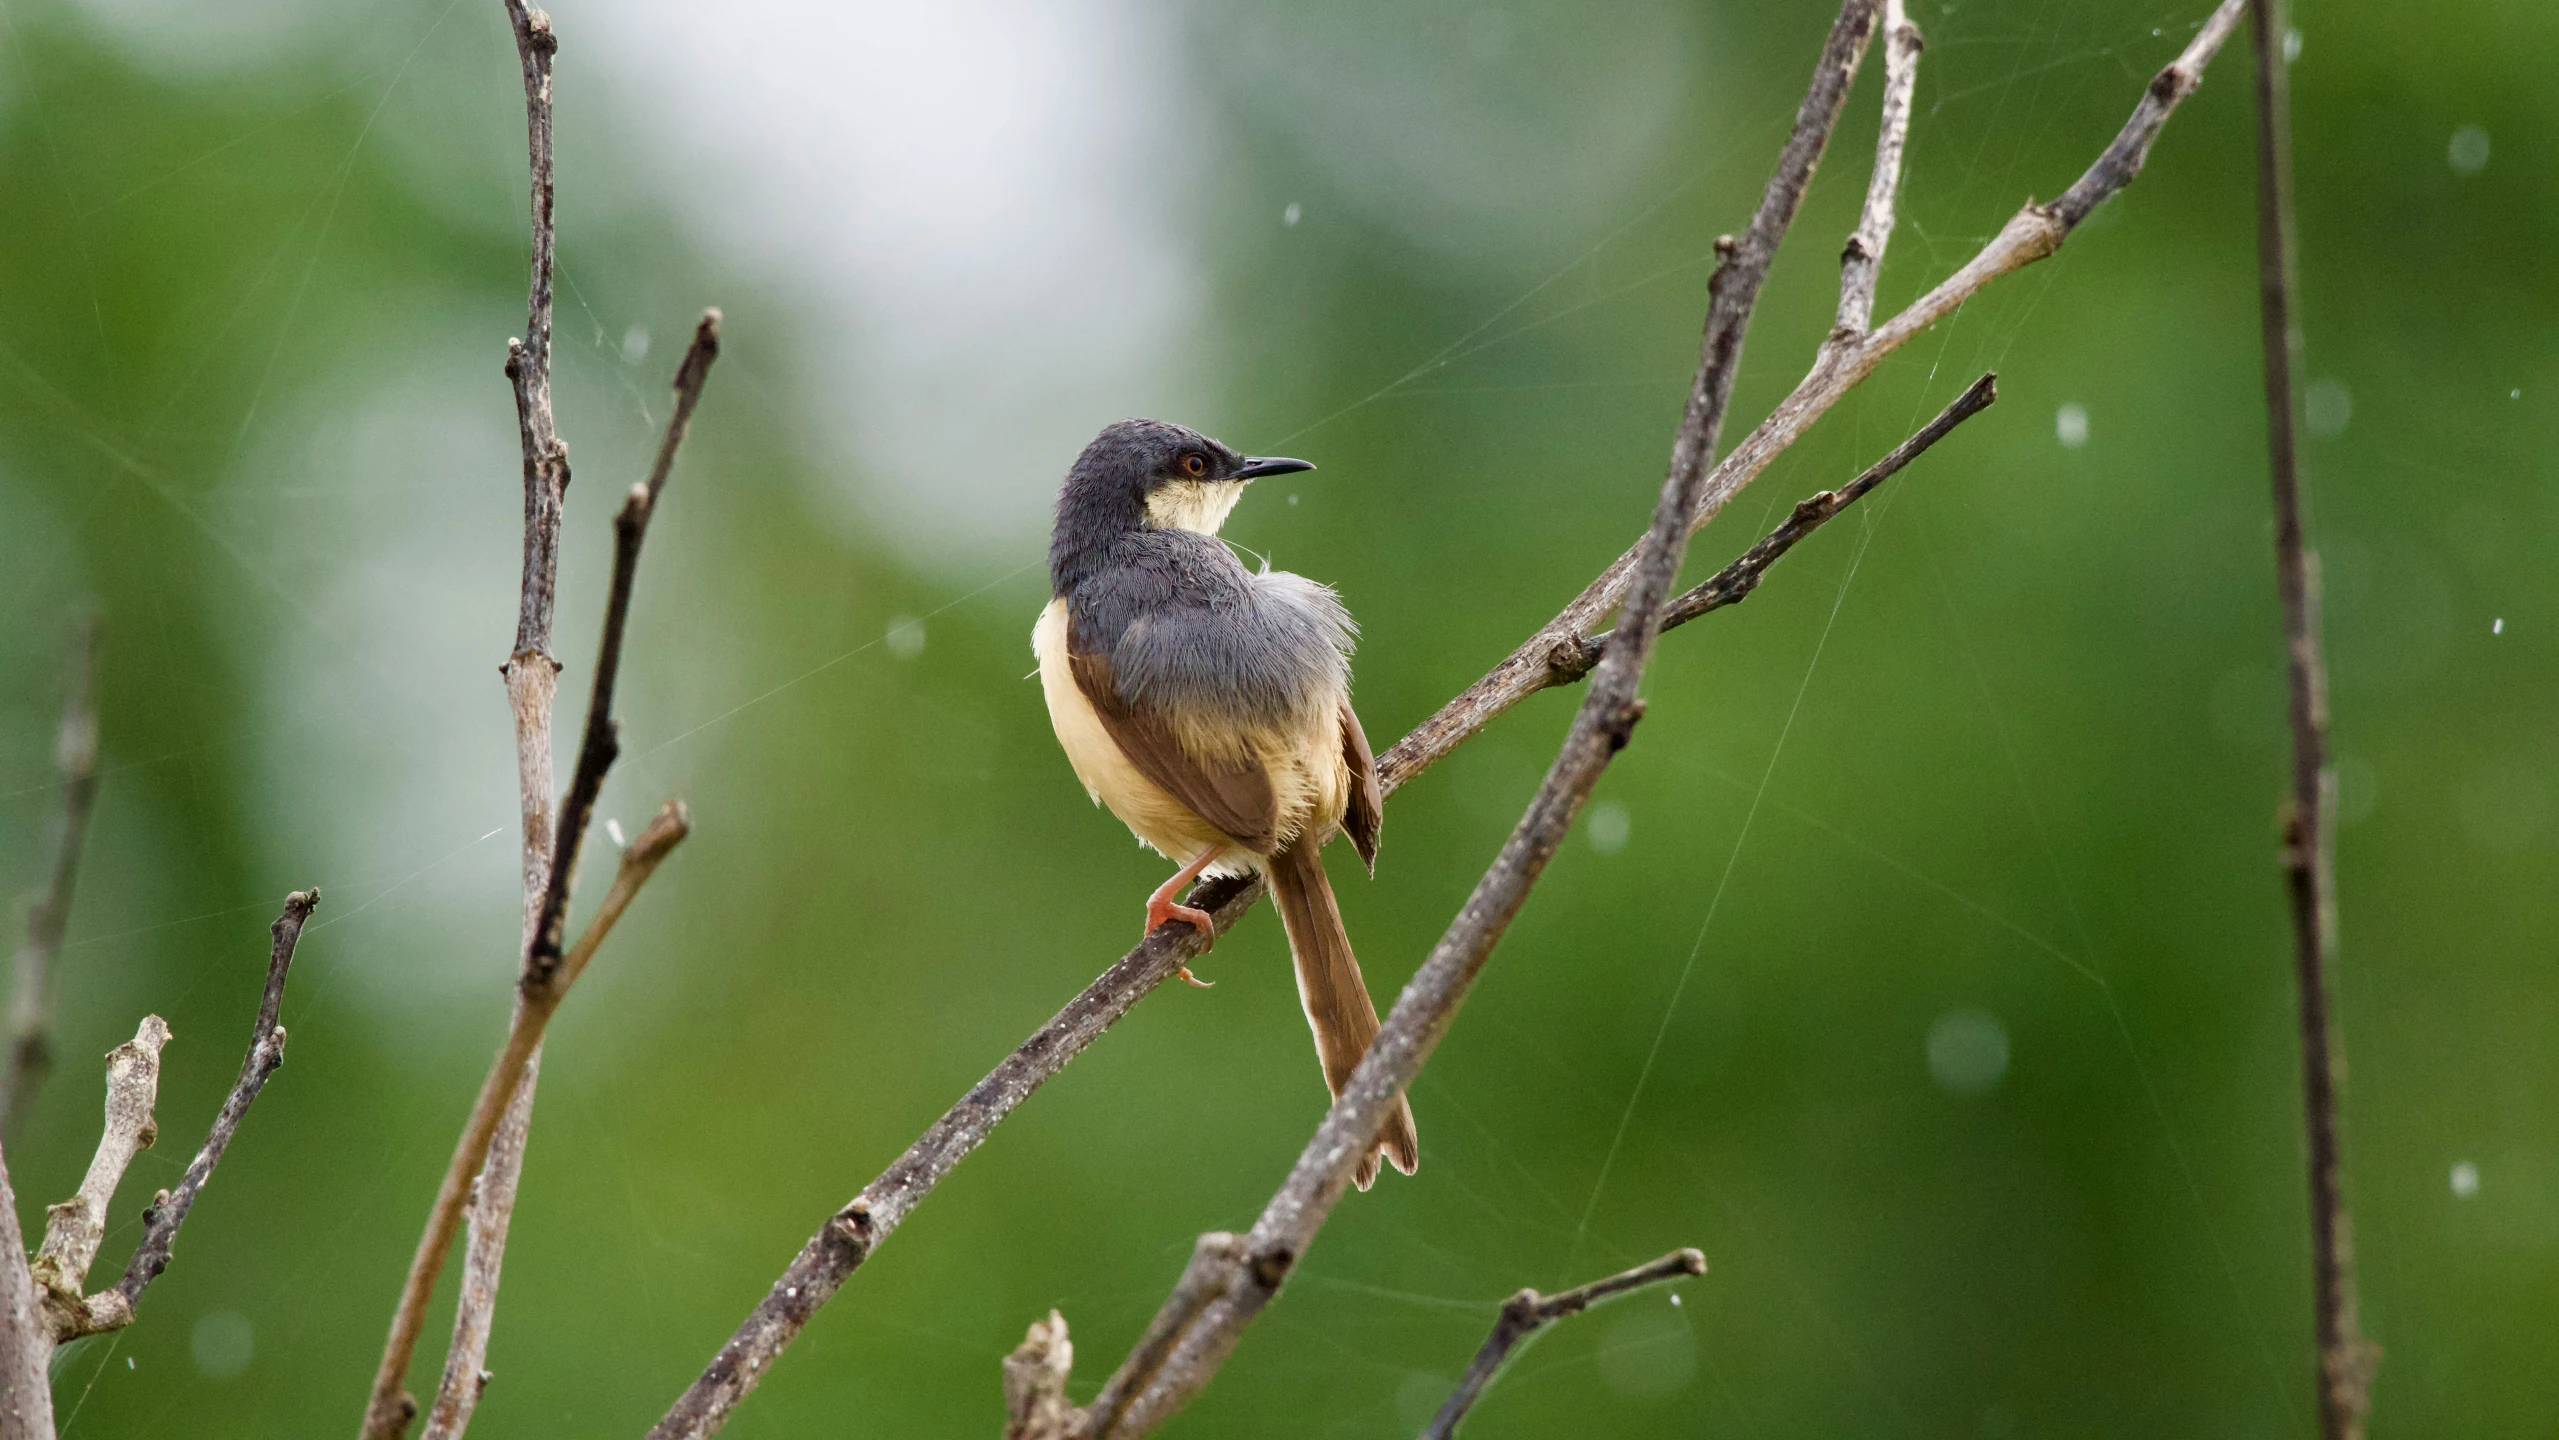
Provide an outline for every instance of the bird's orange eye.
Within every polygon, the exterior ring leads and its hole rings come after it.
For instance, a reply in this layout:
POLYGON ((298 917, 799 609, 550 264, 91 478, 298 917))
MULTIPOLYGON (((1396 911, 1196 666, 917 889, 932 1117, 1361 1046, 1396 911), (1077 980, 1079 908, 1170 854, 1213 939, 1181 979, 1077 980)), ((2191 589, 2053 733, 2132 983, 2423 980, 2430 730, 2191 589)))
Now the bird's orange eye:
POLYGON ((1193 477, 1202 477, 1207 469, 1205 458, 1195 452, 1184 456, 1181 463, 1184 472, 1193 477))

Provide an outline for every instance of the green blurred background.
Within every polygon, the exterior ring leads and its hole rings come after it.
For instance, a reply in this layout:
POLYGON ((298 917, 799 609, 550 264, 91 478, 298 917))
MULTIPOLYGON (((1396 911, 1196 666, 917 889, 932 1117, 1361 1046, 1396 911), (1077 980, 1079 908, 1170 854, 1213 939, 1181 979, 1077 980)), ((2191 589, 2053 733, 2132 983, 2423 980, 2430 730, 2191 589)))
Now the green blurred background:
MULTIPOLYGON (((693 313, 726 307, 728 344, 640 581, 608 816, 633 829, 667 795, 697 822, 554 1028, 477 1436, 634 1435, 689 1381, 806 1234, 1135 935, 1162 864, 1086 803, 1047 732, 1026 638, 1055 478, 1100 424, 1127 413, 1323 467, 1256 488, 1227 533, 1278 563, 1338 583, 1364 627, 1359 703, 1381 748, 1506 651, 1641 529, 1693 361, 1713 238, 1748 217, 1832 7, 970 0, 947 8, 562 0, 558 409, 579 476, 562 570, 563 700, 583 704, 606 565, 610 500, 641 471, 693 313)), ((1170 1434, 1408 1435, 1445 1393, 1496 1304, 1694 1243, 1713 1269, 1559 1328, 1519 1360, 1469 1435, 2308 1435, 2307 1248, 2288 934, 2273 863, 2283 761, 2255 314, 2244 38, 2061 257, 2001 283, 1893 361, 1729 509, 1694 574, 1847 476, 1987 368, 2002 402, 1784 564, 1747 606, 1669 639, 1648 679, 1650 713, 1414 1092, 1425 1163, 1351 1198, 1282 1300, 1170 1434)), ((103 793, 59 980, 62 1057, 8 1162, 25 1220, 72 1189, 95 1141, 96 1055, 160 1011, 164 1142, 135 1165, 101 1269, 120 1265, 149 1190, 173 1182, 238 1065, 263 968, 265 928, 289 888, 324 889, 285 1017, 293 1045, 138 1322, 56 1377, 71 1437, 338 1435, 354 1425, 393 1295, 468 1100, 502 1029, 516 951, 507 705, 520 498, 505 337, 521 331, 523 112, 498 2, 10 0, 0 34, 0 884, 34 885, 54 801, 61 638, 81 604, 102 617, 103 793)), ((2559 538, 2558 11, 2305 3, 2295 72, 2310 391, 2343 802, 2341 1000, 2366 1328, 2386 1346, 2373 1429, 2381 1436, 2547 1436, 2559 1425, 2553 538, 2559 538)), ((1177 1273, 1194 1233, 1250 1223, 1324 1103, 1280 937, 1253 919, 1030 1102, 812 1325, 728 1432, 985 1435, 998 1423, 998 1360, 1053 1305, 1083 1356, 1080 1398, 1126 1347, 1177 1273)), ((2079 172, 2206 8, 1931 0, 1902 219, 1882 303, 1895 308, 2079 172)), ((1390 997, 1517 817, 1574 702, 1547 696, 1504 719, 1393 802, 1377 879, 1334 866, 1372 986, 1390 997)), ((1807 364, 1868 168, 1872 58, 1753 330, 1729 438, 1807 364)))

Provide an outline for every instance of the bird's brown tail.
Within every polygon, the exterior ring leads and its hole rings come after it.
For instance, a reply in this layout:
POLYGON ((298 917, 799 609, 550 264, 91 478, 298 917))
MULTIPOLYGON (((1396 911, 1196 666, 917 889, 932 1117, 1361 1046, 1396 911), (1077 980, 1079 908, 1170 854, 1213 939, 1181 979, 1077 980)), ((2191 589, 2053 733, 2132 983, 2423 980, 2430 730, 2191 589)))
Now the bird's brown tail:
MULTIPOLYGON (((1273 855, 1268 869, 1272 887, 1289 939, 1300 994, 1330 1092, 1337 1098, 1381 1026, 1357 963, 1317 847, 1294 844, 1273 855)), ((1405 1175, 1416 1172, 1419 1141, 1409 1105, 1401 1096, 1379 1136, 1376 1149, 1364 1157, 1354 1179, 1359 1189, 1367 1190, 1377 1176, 1381 1154, 1405 1175)))

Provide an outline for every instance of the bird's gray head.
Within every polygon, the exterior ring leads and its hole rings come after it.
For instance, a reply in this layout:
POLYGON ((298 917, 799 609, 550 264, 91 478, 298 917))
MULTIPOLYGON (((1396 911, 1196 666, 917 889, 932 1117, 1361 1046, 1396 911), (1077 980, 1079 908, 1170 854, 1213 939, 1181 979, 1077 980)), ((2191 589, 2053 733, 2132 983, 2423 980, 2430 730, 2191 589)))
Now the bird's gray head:
POLYGON ((1074 583, 1087 563, 1119 536, 1138 529, 1179 529, 1214 536, 1251 479, 1314 469, 1310 462, 1282 457, 1248 457, 1211 438, 1181 426, 1149 419, 1130 419, 1109 425, 1085 448, 1069 470, 1060 495, 1050 557, 1053 580, 1060 594, 1074 583))

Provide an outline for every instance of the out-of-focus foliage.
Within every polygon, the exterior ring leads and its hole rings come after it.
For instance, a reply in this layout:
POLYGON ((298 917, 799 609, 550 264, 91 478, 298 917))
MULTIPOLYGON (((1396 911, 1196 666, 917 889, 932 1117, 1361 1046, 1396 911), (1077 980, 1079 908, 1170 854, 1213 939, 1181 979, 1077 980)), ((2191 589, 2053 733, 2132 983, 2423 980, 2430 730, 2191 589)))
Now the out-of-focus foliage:
MULTIPOLYGON (((614 495, 638 475, 694 309, 729 312, 727 353, 641 578, 608 815, 633 826, 667 794, 690 801, 695 837, 659 876, 555 1028, 476 1435, 638 1433, 708 1356, 812 1226, 1135 936, 1163 867, 1085 803, 1047 732, 1026 642, 1049 492, 1077 443, 1127 413, 1162 413, 1323 468, 1256 488, 1228 533, 1278 564, 1337 582, 1364 626, 1359 702, 1381 747, 1499 656, 1641 528, 1692 359, 1716 233, 1738 228, 1791 115, 1829 8, 1747 5, 1102 5, 686 20, 675 6, 563 4, 559 413, 579 477, 563 578, 564 698, 583 702, 614 495), (929 111, 861 107, 897 78, 929 111)), ((1493 1392, 1468 1433, 1502 1435, 2298 1435, 2307 1429, 2307 1266, 2288 942, 2273 867, 2283 754, 2259 400, 2243 39, 2165 133, 2147 172, 2055 260, 2007 281, 1897 358, 1703 538, 1695 571, 1745 545, 1777 508, 1855 471, 1983 369, 2000 371, 2002 403, 1791 559, 1741 608, 1669 639, 1649 680, 1650 715, 1412 1096, 1425 1140, 1419 1176, 1352 1198, 1206 1399, 1172 1433, 1235 1437, 1406 1435, 1446 1392, 1497 1302, 1681 1245, 1714 1269, 1558 1327, 1493 1392)), ((503 340, 522 328, 522 130, 515 62, 497 3, 163 6, 17 0, 0 28, 0 882, 34 883, 62 635, 84 596, 104 617, 105 788, 61 972, 61 1054, 8 1162, 25 1215, 73 1188, 97 1121, 97 1056, 149 1009, 171 1019, 160 1143, 119 1199, 114 1264, 151 1189, 172 1183, 237 1066, 264 954, 264 928, 288 888, 326 894, 287 1000, 290 1052, 139 1322, 67 1356, 59 1404, 72 1438, 342 1434, 353 1422, 408 1251, 502 1023, 517 925, 506 706, 519 505, 503 340)), ((2376 1433, 2547 1434, 2559 1326, 2559 333, 2547 7, 2303 5, 2295 84, 2317 502, 2345 821, 2339 855, 2352 1185, 2368 1328, 2385 1346, 2376 1433)), ((817 1321, 729 1432, 744 1436, 990 1433, 998 1359, 1052 1305, 1096 1384, 1162 1296, 1199 1230, 1244 1226, 1323 1104, 1276 924, 1250 919, 1204 965, 1215 989, 1150 998, 968 1162, 817 1321)), ((2204 5, 1921 3, 1923 70, 1903 215, 1884 275, 1889 309, 1970 254, 2026 196, 2059 190, 2204 5)), ((1352 935, 1386 999, 1437 935, 1540 774, 1572 702, 1545 696, 1393 802, 1373 882, 1338 867, 1352 935)), ((1750 339, 1732 435, 1800 374, 1827 316, 1871 141, 1872 63, 1750 339)))

